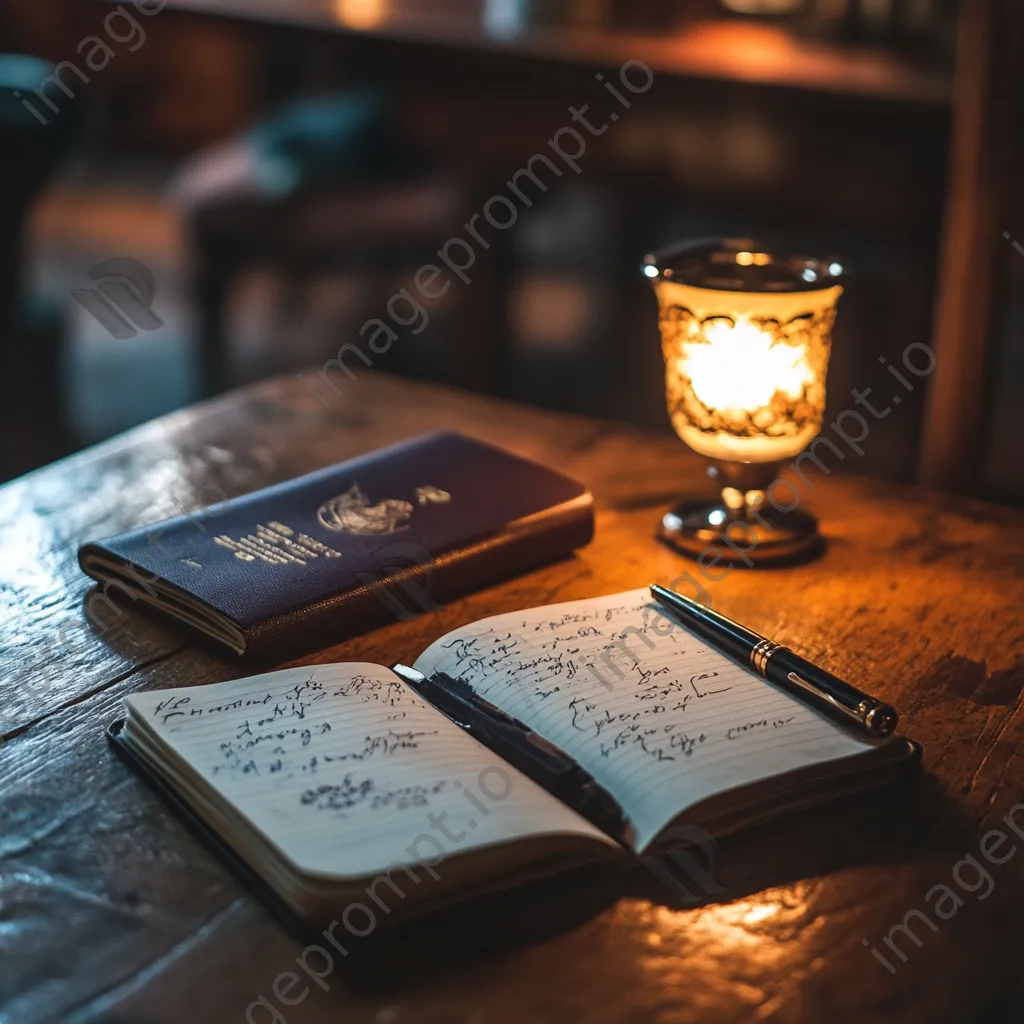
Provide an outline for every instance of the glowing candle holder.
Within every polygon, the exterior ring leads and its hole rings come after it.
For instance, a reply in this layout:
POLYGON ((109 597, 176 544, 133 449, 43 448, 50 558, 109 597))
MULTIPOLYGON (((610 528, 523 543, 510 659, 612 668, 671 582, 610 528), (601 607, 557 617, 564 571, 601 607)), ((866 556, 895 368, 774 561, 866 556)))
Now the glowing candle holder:
POLYGON ((734 564, 775 564, 811 558, 824 548, 813 516, 793 504, 794 489, 786 487, 783 501, 773 502, 772 485, 783 461, 798 456, 820 431, 825 403, 825 382, 843 266, 791 253, 774 252, 749 239, 695 242, 646 256, 641 271, 651 280, 659 303, 659 320, 666 374, 666 400, 673 427, 683 442, 712 461, 708 471, 722 487, 720 499, 685 502, 662 517, 661 537, 675 548, 697 558, 704 554, 734 564))

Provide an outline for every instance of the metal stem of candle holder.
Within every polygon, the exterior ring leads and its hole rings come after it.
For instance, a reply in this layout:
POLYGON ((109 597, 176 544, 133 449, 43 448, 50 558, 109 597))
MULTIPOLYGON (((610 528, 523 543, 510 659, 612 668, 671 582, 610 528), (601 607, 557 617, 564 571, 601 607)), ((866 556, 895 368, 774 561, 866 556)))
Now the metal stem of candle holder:
POLYGON ((700 561, 702 568, 721 564, 765 567, 800 563, 817 557, 826 547, 815 517, 799 508, 799 491, 789 484, 785 488, 786 504, 781 508, 770 500, 769 490, 779 474, 782 462, 750 463, 711 460, 707 474, 718 482, 722 492, 715 498, 684 501, 663 515, 658 536, 669 546, 700 561))

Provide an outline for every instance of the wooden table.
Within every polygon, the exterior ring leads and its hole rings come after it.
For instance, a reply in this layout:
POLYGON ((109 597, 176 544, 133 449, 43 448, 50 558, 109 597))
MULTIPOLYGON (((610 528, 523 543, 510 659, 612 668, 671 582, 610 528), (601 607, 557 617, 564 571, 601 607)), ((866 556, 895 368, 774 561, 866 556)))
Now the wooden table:
MULTIPOLYGON (((907 733, 924 744, 929 774, 919 785, 829 807, 723 842, 719 878, 727 891, 704 906, 680 908, 651 876, 557 882, 432 919, 368 946, 285 1016, 288 1024, 472 1024, 751 1021, 796 1022, 994 1022, 1020 1019, 1024 985, 1018 962, 1024 915, 1024 853, 996 867, 980 858, 981 839, 1024 795, 1022 688, 1024 684, 1024 519, 1015 512, 910 488, 835 475, 816 481, 812 503, 831 542, 826 558, 809 566, 769 572, 734 571, 711 586, 716 607, 826 663, 900 706, 907 733), (860 941, 876 943, 940 882, 952 886, 964 901, 934 932, 911 921, 922 942, 891 975, 860 941), (988 868, 994 886, 984 901, 966 891, 977 876, 965 865, 954 883, 954 866, 968 852, 988 868)), ((75 562, 77 544, 214 500, 209 484, 238 495, 432 428, 453 427, 569 472, 593 488, 599 507, 596 539, 576 557, 303 660, 409 660, 439 633, 488 614, 674 579, 689 564, 651 540, 658 513, 678 494, 702 485, 702 464, 677 441, 592 421, 536 412, 446 390, 367 375, 327 409, 295 379, 268 383, 168 417, 0 489, 2 599, 0 799, 0 1018, 6 1023, 242 1022, 247 1008, 300 953, 298 947, 106 745, 103 732, 127 692, 237 677, 238 666, 201 650, 177 632, 128 609, 101 639, 80 622, 87 585, 75 562)))

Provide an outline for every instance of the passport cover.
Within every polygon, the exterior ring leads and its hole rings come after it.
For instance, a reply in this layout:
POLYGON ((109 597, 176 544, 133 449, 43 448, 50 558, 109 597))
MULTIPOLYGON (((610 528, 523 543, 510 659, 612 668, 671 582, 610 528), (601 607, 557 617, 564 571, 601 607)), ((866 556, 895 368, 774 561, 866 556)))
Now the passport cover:
POLYGON ((582 485, 545 467, 461 435, 447 432, 429 434, 196 512, 83 545, 77 553, 82 570, 103 585, 103 594, 139 601, 201 632, 245 659, 274 657, 333 644, 390 620, 410 618, 445 601, 564 556, 589 542, 593 533, 592 496, 582 485))

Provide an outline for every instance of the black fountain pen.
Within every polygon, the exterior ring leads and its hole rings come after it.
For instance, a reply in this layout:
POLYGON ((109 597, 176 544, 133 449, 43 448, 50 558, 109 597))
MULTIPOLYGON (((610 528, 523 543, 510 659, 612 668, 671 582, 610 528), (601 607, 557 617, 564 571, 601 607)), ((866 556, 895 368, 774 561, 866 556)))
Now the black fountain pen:
POLYGON ((618 842, 627 843, 632 835, 632 830, 619 804, 592 776, 563 751, 533 731, 525 724, 484 699, 465 681, 440 672, 429 677, 410 667, 395 663, 391 670, 424 699, 480 742, 618 842))
POLYGON ((721 652, 745 665, 750 665, 767 680, 832 714, 846 724, 858 726, 874 736, 889 736, 897 726, 898 715, 893 707, 861 691, 789 650, 701 604, 662 586, 652 585, 650 589, 653 596, 660 604, 670 609, 682 624, 721 652))

